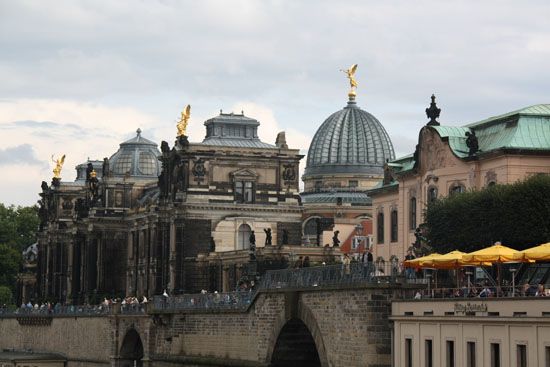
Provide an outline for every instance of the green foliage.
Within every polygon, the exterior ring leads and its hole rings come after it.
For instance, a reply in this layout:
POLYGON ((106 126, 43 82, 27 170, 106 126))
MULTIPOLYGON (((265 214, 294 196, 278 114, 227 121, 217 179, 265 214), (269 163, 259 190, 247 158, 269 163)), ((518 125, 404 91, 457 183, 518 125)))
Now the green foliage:
POLYGON ((21 252, 5 244, 0 244, 0 286, 6 286, 13 290, 15 289, 16 279, 17 274, 20 268, 21 263, 22 259, 21 252))
POLYGON ((435 251, 442 253, 457 249, 466 252, 474 251, 491 245, 500 240, 503 245, 520 250, 550 241, 550 176, 538 175, 526 180, 509 185, 496 185, 480 191, 473 191, 455 195, 438 200, 428 206, 426 213, 426 220, 429 230, 428 237, 435 251))
POLYGON ((20 270, 22 259, 21 252, 27 247, 36 241, 36 232, 38 228, 39 220, 36 207, 23 207, 7 206, 0 204, 0 286, 7 286, 11 291, 15 290, 17 272, 20 270))
POLYGON ((0 286, 0 306, 7 305, 11 305, 13 302, 13 297, 12 292, 9 287, 4 286, 0 286))
POLYGON ((20 251, 24 250, 28 246, 35 242, 36 238, 36 233, 39 223, 36 206, 30 207, 19 207, 11 206, 7 207, 0 203, 0 244, 5 244, 20 251))

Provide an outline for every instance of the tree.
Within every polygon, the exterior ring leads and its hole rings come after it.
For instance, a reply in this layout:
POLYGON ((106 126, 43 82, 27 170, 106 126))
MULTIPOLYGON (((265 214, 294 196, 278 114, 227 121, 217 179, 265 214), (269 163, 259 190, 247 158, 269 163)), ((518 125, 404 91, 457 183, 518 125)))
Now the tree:
POLYGON ((0 244, 0 286, 6 286, 13 290, 15 289, 16 280, 17 274, 20 268, 22 259, 21 253, 15 249, 5 244, 0 244))
POLYGON ((39 222, 36 206, 28 207, 24 207, 6 206, 0 203, 0 244, 6 244, 20 251, 24 250, 28 246, 35 242, 36 238, 36 232, 38 228, 39 222))
POLYGON ((491 245, 500 240, 505 245, 519 250, 550 241, 550 176, 538 175, 522 181, 508 185, 497 185, 481 190, 452 195, 429 204, 426 211, 426 222, 429 229, 428 236, 435 251, 442 253, 457 249, 468 252, 477 250, 491 245))
POLYGON ((12 292, 15 290, 17 274, 21 268, 22 258, 21 252, 36 241, 36 232, 38 228, 39 221, 36 207, 23 207, 7 206, 0 204, 0 286, 7 286, 12 292))
POLYGON ((0 286, 0 307, 4 305, 11 305, 13 302, 13 297, 12 292, 9 287, 4 286, 0 286))

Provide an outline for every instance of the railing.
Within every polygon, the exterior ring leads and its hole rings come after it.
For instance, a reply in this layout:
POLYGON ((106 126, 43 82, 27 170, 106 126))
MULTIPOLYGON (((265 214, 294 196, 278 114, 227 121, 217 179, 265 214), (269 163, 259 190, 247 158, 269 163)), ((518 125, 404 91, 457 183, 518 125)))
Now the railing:
POLYGON ((524 297, 550 297, 550 293, 547 291, 541 291, 535 286, 492 286, 485 286, 487 287, 466 286, 458 288, 431 288, 419 290, 404 290, 402 293, 403 299, 442 299, 457 298, 461 299, 480 298, 501 298, 524 297))
POLYGON ((347 265, 343 264, 302 268, 267 271, 260 284, 260 289, 287 289, 317 287, 329 287, 361 283, 396 283, 401 274, 397 268, 390 265, 385 265, 381 266, 370 263, 365 264, 359 263, 352 263, 347 265))
POLYGON ((111 307, 102 305, 88 306, 90 305, 79 305, 61 306, 60 305, 49 308, 45 306, 35 307, 23 307, 15 309, 0 309, 0 315, 9 316, 85 316, 96 316, 110 314, 111 312, 111 307))
POLYGON ((249 291, 222 293, 190 294, 170 297, 158 296, 153 297, 153 304, 155 311, 173 310, 240 310, 248 307, 251 303, 256 293, 254 290, 249 291))
POLYGON ((147 303, 131 303, 127 304, 121 304, 120 309, 120 313, 122 314, 129 315, 133 315, 146 314, 147 312, 147 303))
POLYGON ((255 289, 251 290, 223 293, 189 294, 174 296, 154 296, 151 304, 144 303, 114 304, 110 306, 101 305, 93 306, 80 305, 76 306, 62 306, 30 308, 21 308, 14 310, 0 310, 0 317, 4 316, 85 316, 115 314, 136 315, 147 314, 149 310, 157 312, 183 310, 242 310, 248 308, 259 290, 290 289, 333 287, 358 284, 392 284, 402 282, 420 284, 426 284, 424 279, 414 279, 414 272, 400 271, 398 267, 391 264, 359 263, 354 262, 349 264, 327 265, 294 269, 270 270, 265 273, 255 289))

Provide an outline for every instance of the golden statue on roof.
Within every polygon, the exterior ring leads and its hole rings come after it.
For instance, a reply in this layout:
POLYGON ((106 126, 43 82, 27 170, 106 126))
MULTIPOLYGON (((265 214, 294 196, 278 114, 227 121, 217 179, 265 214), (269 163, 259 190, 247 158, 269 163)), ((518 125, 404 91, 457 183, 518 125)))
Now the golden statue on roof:
POLYGON ((59 179, 61 178, 60 174, 61 174, 62 167, 64 163, 65 159, 65 155, 64 153, 62 157, 55 160, 52 154, 52 160, 55 164, 56 165, 53 169, 54 178, 59 179))
POLYGON ((177 124, 177 131, 178 129, 177 137, 184 136, 185 136, 189 118, 190 118, 190 114, 191 106, 188 104, 181 113, 181 115, 180 119, 177 124))
POLYGON ((358 64, 353 64, 351 67, 346 70, 341 69, 342 72, 344 72, 349 80, 350 84, 350 90, 348 94, 349 97, 355 97, 356 93, 356 89, 358 85, 357 81, 355 78, 355 73, 357 69, 358 64))

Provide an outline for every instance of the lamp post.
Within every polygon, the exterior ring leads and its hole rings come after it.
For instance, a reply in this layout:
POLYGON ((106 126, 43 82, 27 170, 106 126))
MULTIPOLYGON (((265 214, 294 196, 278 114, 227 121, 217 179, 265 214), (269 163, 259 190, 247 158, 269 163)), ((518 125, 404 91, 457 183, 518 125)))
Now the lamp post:
POLYGON ((431 288, 431 280, 432 276, 431 272, 427 272, 426 277, 428 281, 428 293, 431 298, 433 298, 431 288))
POLYGON ((511 272, 512 276, 512 297, 515 297, 515 273, 518 269, 514 266, 516 265, 512 265, 510 269, 508 270, 511 272))
POLYGON ((467 282, 468 296, 470 295, 470 291, 471 285, 470 276, 474 273, 469 269, 468 268, 465 272, 468 278, 467 282))

